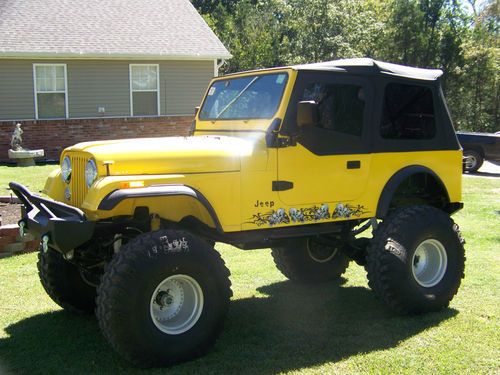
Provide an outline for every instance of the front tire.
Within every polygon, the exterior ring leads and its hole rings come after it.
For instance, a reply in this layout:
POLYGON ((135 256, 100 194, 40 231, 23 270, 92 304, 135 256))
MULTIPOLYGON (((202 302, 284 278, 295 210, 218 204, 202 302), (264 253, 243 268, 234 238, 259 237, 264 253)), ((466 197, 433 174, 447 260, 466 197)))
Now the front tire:
POLYGON ((205 353, 212 345, 220 333, 232 293, 230 287, 229 272, 219 254, 203 240, 183 231, 163 230, 141 235, 124 245, 107 266, 98 290, 96 315, 104 335, 117 352, 139 367, 165 366, 195 358, 205 353))
POLYGON ((440 310, 447 306, 457 292, 464 274, 465 255, 463 246, 464 242, 460 234, 458 227, 445 212, 430 206, 411 206, 395 210, 380 224, 368 249, 367 260, 367 266, 369 285, 380 299, 390 306, 395 311, 401 313, 420 313, 440 310))
POLYGON ((78 314, 87 313, 93 313, 95 307, 96 287, 85 281, 79 268, 63 258, 62 254, 51 248, 45 252, 40 248, 38 255, 38 259, 37 266, 40 280, 43 287, 52 300, 67 311, 78 314))
POLYGON ((337 245, 326 245, 313 238, 296 239, 287 246, 272 248, 272 255, 277 268, 285 276, 290 280, 303 283, 320 283, 339 279, 346 270, 349 264, 350 260, 341 250, 343 244, 339 241, 337 245))

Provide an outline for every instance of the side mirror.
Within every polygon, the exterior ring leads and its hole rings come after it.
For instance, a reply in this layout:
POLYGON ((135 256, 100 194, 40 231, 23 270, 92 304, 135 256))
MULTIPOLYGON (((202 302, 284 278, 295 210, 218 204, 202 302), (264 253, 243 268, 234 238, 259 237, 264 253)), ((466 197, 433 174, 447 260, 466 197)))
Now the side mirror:
POLYGON ((312 125, 317 124, 319 118, 317 104, 315 101, 300 101, 297 106, 297 124, 299 128, 312 125))
POLYGON ((194 109, 194 115, 195 117, 198 113, 200 109, 200 106, 196 106, 194 109))

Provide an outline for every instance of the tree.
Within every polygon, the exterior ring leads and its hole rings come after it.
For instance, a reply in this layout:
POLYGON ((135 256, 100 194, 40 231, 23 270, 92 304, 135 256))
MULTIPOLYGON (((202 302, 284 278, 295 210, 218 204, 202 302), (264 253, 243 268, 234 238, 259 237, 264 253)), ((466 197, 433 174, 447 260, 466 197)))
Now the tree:
POLYGON ((499 0, 490 0, 483 2, 468 0, 473 10, 469 13, 465 10, 463 0, 221 0, 192 0, 194 4, 234 57, 221 68, 223 73, 267 67, 331 60, 342 58, 367 56, 391 62, 420 67, 441 68, 444 72, 442 83, 455 124, 458 129, 484 131, 500 131, 499 116, 499 83, 500 65, 498 30, 499 20, 499 0))

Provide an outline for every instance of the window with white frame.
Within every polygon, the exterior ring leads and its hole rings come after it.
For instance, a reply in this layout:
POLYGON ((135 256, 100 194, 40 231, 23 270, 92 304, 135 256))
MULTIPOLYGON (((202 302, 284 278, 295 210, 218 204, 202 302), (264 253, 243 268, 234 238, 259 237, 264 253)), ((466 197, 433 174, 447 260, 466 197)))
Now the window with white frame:
POLYGON ((53 118, 64 118, 68 117, 67 100, 67 85, 66 64, 34 64, 34 81, 35 103, 36 119, 53 118))
POLYGON ((159 115, 160 100, 159 95, 159 64, 130 64, 130 91, 131 113, 132 116, 142 116, 159 115))

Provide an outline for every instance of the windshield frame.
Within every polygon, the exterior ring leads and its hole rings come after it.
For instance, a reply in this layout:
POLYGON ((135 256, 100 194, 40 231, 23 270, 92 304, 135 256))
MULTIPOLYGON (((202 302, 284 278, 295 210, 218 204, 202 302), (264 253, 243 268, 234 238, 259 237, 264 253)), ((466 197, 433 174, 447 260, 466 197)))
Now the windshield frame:
POLYGON ((277 112, 279 112, 280 108, 282 104, 283 98, 288 86, 290 81, 290 75, 288 71, 270 71, 266 72, 258 73, 252 72, 251 74, 239 75, 235 75, 223 76, 213 81, 208 88, 201 104, 198 113, 198 120, 203 121, 215 122, 222 121, 239 121, 262 120, 268 120, 274 118, 277 112), (202 117, 201 113, 204 106, 209 95, 208 94, 213 86, 217 83, 226 81, 230 81, 243 78, 250 78, 258 82, 259 78, 268 75, 278 75, 282 74, 286 75, 285 83, 275 110, 269 117, 234 117, 230 118, 210 117, 202 117))

